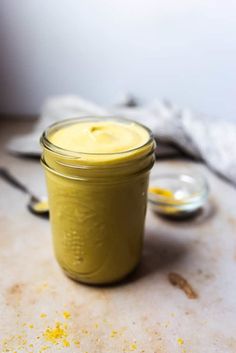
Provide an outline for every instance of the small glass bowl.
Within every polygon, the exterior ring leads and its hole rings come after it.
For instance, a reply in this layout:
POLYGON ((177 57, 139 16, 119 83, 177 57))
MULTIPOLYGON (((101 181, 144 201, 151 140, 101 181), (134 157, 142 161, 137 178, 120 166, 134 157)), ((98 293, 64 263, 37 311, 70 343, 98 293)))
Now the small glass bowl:
POLYGON ((184 218, 192 215, 198 212, 207 201, 209 189, 206 181, 204 177, 199 175, 195 176, 188 174, 164 174, 166 175, 153 176, 150 180, 148 194, 148 200, 152 209, 159 214, 173 218, 184 218))

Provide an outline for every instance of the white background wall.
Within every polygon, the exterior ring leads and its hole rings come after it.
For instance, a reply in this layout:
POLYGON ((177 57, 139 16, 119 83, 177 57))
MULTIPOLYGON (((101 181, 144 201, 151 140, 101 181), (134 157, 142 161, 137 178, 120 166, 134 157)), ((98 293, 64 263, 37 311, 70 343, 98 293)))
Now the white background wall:
POLYGON ((236 119, 236 0, 220 0, 4 0, 0 0, 0 111, 15 113, 35 113, 40 111, 40 107, 45 98, 50 95, 68 93, 74 93, 102 104, 110 104, 124 92, 131 92, 148 101, 155 97, 160 98, 167 98, 182 106, 187 106, 210 115, 236 119))

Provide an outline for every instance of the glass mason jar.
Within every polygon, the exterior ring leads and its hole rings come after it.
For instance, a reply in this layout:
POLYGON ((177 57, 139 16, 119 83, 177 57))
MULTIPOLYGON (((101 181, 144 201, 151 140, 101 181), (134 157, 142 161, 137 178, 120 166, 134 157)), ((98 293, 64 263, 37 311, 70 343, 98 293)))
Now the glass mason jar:
POLYGON ((149 172, 153 165, 155 144, 153 137, 149 129, 138 123, 125 119, 106 117, 91 117, 85 118, 70 119, 59 122, 49 127, 42 135, 41 142, 43 149, 41 161, 45 169, 51 222, 55 254, 58 262, 66 274, 75 280, 87 283, 96 284, 112 283, 121 279, 133 270, 140 261, 143 238, 147 199, 147 192, 149 177, 149 172), (76 123, 85 122, 102 122, 107 120, 127 124, 134 123, 146 131, 149 137, 148 141, 139 147, 122 152, 114 153, 83 153, 66 150, 55 145, 50 140, 50 136, 57 131, 76 123))

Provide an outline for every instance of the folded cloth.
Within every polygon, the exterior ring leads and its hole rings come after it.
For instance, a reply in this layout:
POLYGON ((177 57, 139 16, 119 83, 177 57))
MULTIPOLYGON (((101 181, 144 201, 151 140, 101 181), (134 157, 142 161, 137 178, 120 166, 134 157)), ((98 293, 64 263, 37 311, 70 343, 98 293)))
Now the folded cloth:
POLYGON ((12 139, 7 146, 9 152, 25 155, 40 155, 41 151, 39 140, 42 133, 48 126, 57 121, 67 118, 79 117, 92 115, 103 116, 115 115, 116 116, 129 118, 146 125, 151 129, 158 142, 162 147, 162 152, 157 149, 157 154, 169 155, 174 154, 185 153, 193 158, 203 160, 212 169, 223 176, 227 179, 236 184, 236 125, 234 122, 217 119, 209 119, 208 117, 192 112, 187 109, 182 109, 168 102, 163 102, 155 100, 149 104, 141 106, 134 106, 134 104, 130 108, 129 104, 122 104, 104 108, 92 103, 77 96, 58 96, 50 99, 45 103, 40 118, 34 127, 34 131, 29 134, 12 139))

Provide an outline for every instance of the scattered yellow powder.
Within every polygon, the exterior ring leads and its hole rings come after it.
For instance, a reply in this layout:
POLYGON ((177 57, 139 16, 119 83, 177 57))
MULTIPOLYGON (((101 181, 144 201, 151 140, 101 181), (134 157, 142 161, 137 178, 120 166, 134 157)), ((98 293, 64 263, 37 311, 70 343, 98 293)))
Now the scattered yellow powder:
POLYGON ((48 341, 55 344, 58 343, 59 340, 67 337, 67 332, 60 322, 57 322, 55 326, 53 327, 48 327, 44 333, 43 334, 44 338, 48 341))
POLYGON ((99 327, 98 323, 95 323, 94 326, 96 329, 99 327))
POLYGON ((44 292, 48 287, 48 283, 46 282, 42 282, 44 283, 41 283, 38 285, 36 287, 39 293, 44 292))
POLYGON ((89 331, 88 330, 83 328, 81 331, 84 335, 88 335, 89 333, 89 331))
POLYGON ((118 331, 114 330, 112 330, 110 334, 110 337, 114 338, 112 337, 117 337, 118 331))
POLYGON ((70 319, 71 318, 71 314, 67 311, 65 311, 64 310, 63 315, 65 319, 70 319))
POLYGON ((132 343, 130 346, 130 350, 133 351, 137 349, 137 344, 136 343, 132 343))
POLYGON ((48 314, 42 313, 40 314, 40 318, 44 318, 48 316, 46 315, 48 314))
POLYGON ((69 341, 65 339, 63 341, 63 346, 65 347, 69 347, 70 345, 69 341))
POLYGON ((29 324, 29 328, 33 329, 34 327, 34 325, 33 324, 29 324))
POLYGON ((32 343, 28 345, 30 346, 28 347, 33 348, 34 345, 32 343))
POLYGON ((75 340, 74 343, 79 349, 80 347, 80 341, 79 340, 75 340))
POLYGON ((184 344, 184 340, 182 338, 178 338, 177 342, 178 342, 179 345, 183 345, 184 344))

